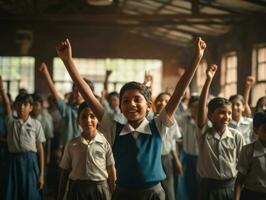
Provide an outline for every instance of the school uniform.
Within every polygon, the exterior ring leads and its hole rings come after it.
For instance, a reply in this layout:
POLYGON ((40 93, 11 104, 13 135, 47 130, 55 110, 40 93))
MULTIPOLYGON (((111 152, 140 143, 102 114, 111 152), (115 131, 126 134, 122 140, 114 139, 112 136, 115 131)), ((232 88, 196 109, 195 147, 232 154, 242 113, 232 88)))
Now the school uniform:
POLYGON ((161 181, 165 179, 165 174, 162 168, 161 159, 161 149, 163 136, 166 132, 166 128, 173 125, 173 118, 169 118, 164 109, 161 113, 149 122, 145 117, 137 129, 135 129, 128 123, 121 124, 115 121, 105 112, 99 125, 99 130, 104 133, 108 141, 112 144, 114 157, 117 171, 117 186, 114 195, 114 199, 151 199, 165 199, 164 192, 160 184, 161 181))
POLYGON ((260 140, 256 140, 256 141, 243 147, 238 161, 237 168, 238 172, 244 176, 244 180, 243 187, 241 194, 241 200, 255 199, 258 200, 265 200, 266 198, 266 147, 262 144, 260 140))
POLYGON ((45 142, 45 138, 42 127, 39 121, 34 119, 30 117, 24 122, 21 120, 10 115, 7 118, 7 128, 8 132, 7 136, 7 140, 9 152, 8 161, 8 168, 6 172, 6 178, 5 193, 2 199, 11 200, 9 199, 16 200, 16 199, 21 200, 35 199, 37 200, 42 198, 41 194, 38 190, 39 167, 37 155, 37 149, 36 144, 45 142))
POLYGON ((178 176, 178 180, 177 199, 187 200, 188 199, 192 200, 197 199, 199 183, 200 181, 200 177, 198 173, 197 172, 197 163, 199 151, 198 148, 197 135, 199 132, 199 130, 195 122, 190 113, 191 112, 187 112, 182 115, 177 117, 178 124, 179 124, 182 135, 182 145, 183 149, 180 154, 182 154, 180 158, 183 168, 183 176, 178 176))
POLYGON ((107 167, 114 164, 114 160, 111 149, 110 145, 105 138, 101 133, 97 132, 96 136, 90 141, 85 140, 82 136, 73 139, 66 145, 62 159, 59 166, 63 169, 70 171, 69 178, 69 190, 67 195, 67 199, 72 200, 81 200, 85 199, 100 200, 106 200, 111 199, 109 188, 106 180, 108 179, 107 167))
POLYGON ((237 130, 226 127, 226 128, 222 135, 219 135, 217 131, 212 126, 206 125, 197 136, 199 147, 198 167, 198 172, 201 177, 199 199, 206 200, 233 199, 233 193, 234 181, 237 174, 236 164, 242 147, 244 143, 244 141, 241 135, 237 130))
POLYGON ((253 127, 252 122, 253 122, 252 118, 245 117, 241 117, 239 122, 237 122, 233 120, 230 121, 228 126, 237 130, 242 134, 244 140, 244 144, 248 144, 254 141, 255 140, 255 136, 253 132, 253 127))
POLYGON ((70 139, 80 136, 80 130, 76 120, 77 120, 77 117, 78 107, 79 106, 68 103, 61 99, 55 99, 54 102, 60 113, 63 119, 64 123, 64 132, 62 135, 62 141, 64 146, 70 139))

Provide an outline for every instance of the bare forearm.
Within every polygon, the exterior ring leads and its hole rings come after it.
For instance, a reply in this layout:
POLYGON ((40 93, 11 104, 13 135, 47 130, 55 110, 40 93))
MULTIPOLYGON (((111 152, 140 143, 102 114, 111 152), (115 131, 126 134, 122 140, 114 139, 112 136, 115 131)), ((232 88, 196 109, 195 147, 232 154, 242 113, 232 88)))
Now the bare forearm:
POLYGON ((10 102, 8 97, 6 93, 4 88, 0 88, 1 92, 1 96, 2 96, 5 109, 5 112, 7 116, 11 115, 12 114, 12 110, 10 102))
POLYGON ((177 107, 180 102, 181 98, 183 95, 186 89, 189 85, 196 71, 201 59, 201 56, 195 54, 191 63, 189 67, 182 76, 178 82, 175 88, 174 92, 165 108, 166 111, 169 116, 172 116, 175 111, 177 107))
POLYGON ((107 167, 108 175, 108 182, 111 192, 114 192, 115 187, 116 175, 116 171, 114 166, 112 165, 113 166, 109 166, 107 167))
POLYGON ((92 107, 93 111, 98 119, 99 121, 102 117, 104 112, 104 108, 94 95, 90 88, 87 84, 83 79, 79 73, 76 66, 75 65, 72 58, 67 59, 63 60, 64 63, 66 68, 68 71, 71 77, 77 86, 84 99, 92 105, 93 105, 92 107))
POLYGON ((37 150, 39 162, 40 174, 40 176, 44 176, 44 153, 43 144, 38 144, 38 148, 37 150))
POLYGON ((204 86, 203 86, 199 101, 198 116, 198 127, 202 128, 207 122, 207 102, 209 91, 210 86, 212 79, 206 79, 204 86))
POLYGON ((55 88, 54 82, 53 81, 48 71, 46 69, 43 73, 44 76, 47 83, 52 96, 54 99, 64 99, 59 94, 55 88))

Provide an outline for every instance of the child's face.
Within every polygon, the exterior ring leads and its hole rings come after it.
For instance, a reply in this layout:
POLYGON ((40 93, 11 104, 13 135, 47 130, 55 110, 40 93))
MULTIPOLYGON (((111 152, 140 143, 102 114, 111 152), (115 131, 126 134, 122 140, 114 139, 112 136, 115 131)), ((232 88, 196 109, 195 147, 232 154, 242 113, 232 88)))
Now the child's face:
POLYGON ((151 102, 147 102, 145 98, 138 90, 134 89, 130 90, 125 91, 121 99, 120 107, 121 111, 123 114, 125 116, 132 126, 138 126, 146 116, 146 114, 151 108, 151 102))
POLYGON ((232 116, 233 120, 234 118, 242 116, 242 114, 244 110, 244 106, 241 100, 240 100, 236 98, 231 102, 232 104, 232 116))
POLYGON ((226 106, 215 109, 213 113, 209 113, 209 118, 212 122, 214 126, 217 130, 222 131, 227 127, 230 120, 231 120, 232 110, 230 105, 226 105, 226 106))
POLYGON ((33 108, 33 106, 28 102, 18 102, 16 105, 16 110, 19 118, 22 119, 27 119, 29 115, 33 108))
POLYGON ((265 145, 266 143, 266 123, 263 124, 256 128, 254 128, 254 132, 255 132, 259 140, 261 140, 265 145))
POLYGON ((194 102, 189 105, 189 109, 191 114, 194 118, 196 118, 198 114, 198 109, 199 101, 196 101, 194 102))
POLYGON ((79 125, 80 125, 83 130, 83 132, 88 133, 95 133, 97 127, 98 121, 96 117, 90 108, 84 108, 79 115, 78 120, 79 125))
POLYGON ((165 107, 168 102, 170 98, 170 96, 166 94, 162 94, 164 95, 160 95, 157 99, 155 103, 156 112, 158 113, 165 107))
POLYGON ((266 111, 266 99, 265 98, 261 100, 258 107, 258 112, 260 111, 263 112, 261 111, 266 111))
POLYGON ((78 90, 79 89, 75 86, 74 86, 71 94, 71 98, 74 103, 78 105, 80 105, 84 100, 84 99, 78 90))
POLYGON ((36 116, 40 114, 41 114, 42 110, 43 112, 43 107, 41 103, 42 102, 37 102, 37 101, 33 103, 33 107, 32 114, 36 116))
POLYGON ((119 105, 119 97, 114 95, 112 95, 109 100, 109 104, 112 109, 114 109, 118 107, 119 105))

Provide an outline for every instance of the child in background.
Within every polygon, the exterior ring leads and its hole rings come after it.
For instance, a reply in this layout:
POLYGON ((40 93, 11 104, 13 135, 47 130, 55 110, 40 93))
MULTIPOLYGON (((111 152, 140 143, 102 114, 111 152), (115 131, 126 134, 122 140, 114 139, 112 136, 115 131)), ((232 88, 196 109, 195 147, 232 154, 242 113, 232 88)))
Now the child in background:
MULTIPOLYGON (((181 134, 178 126, 176 122, 175 120, 173 125, 165 131, 168 133, 164 135, 164 139, 163 140, 161 157, 163 169, 166 175, 166 179, 162 181, 162 186, 165 192, 166 198, 166 200, 175 200, 175 190, 174 175, 175 175, 174 171, 176 171, 178 175, 183 175, 183 172, 182 167, 177 154, 176 148, 176 141, 181 138, 181 134)), ((155 116, 159 114, 161 112, 168 102, 170 100, 171 94, 167 92, 161 92, 156 98, 154 102, 155 109, 156 111, 155 116)))
POLYGON ((151 98, 151 91, 143 84, 136 82, 130 82, 125 84, 120 91, 120 108, 127 121, 124 125, 117 122, 105 112, 103 107, 83 80, 76 67, 72 58, 72 52, 70 43, 68 39, 57 46, 57 53, 64 63, 70 75, 79 89, 81 93, 91 106, 92 111, 100 122, 99 127, 113 147, 113 151, 116 164, 117 174, 117 186, 113 198, 116 200, 128 200, 165 199, 165 195, 160 183, 165 177, 161 163, 161 152, 162 138, 166 132, 166 128, 173 124, 173 115, 178 105, 185 90, 191 81, 202 57, 206 46, 205 42, 198 38, 196 42, 196 51, 191 64, 181 78, 176 87, 173 94, 165 107, 158 116, 149 122, 146 118, 147 113, 151 110, 152 105, 151 98))
POLYGON ((234 181, 237 173, 236 166, 239 155, 244 142, 241 134, 237 131, 228 127, 229 122, 231 119, 232 110, 230 101, 224 98, 218 97, 211 100, 208 104, 208 113, 207 110, 207 99, 211 82, 217 69, 217 65, 212 65, 208 67, 206 74, 207 78, 204 85, 200 96, 198 116, 198 126, 200 131, 197 137, 199 148, 198 167, 198 171, 201 177, 201 181, 199 191, 199 200, 233 200, 233 193, 234 181), (209 125, 208 118, 211 122, 212 126, 209 125))
POLYGON ((4 194, 1 198, 3 200, 27 200, 32 199, 37 200, 43 198, 40 192, 44 185, 44 152, 42 143, 45 142, 45 137, 40 122, 30 117, 30 113, 32 109, 33 100, 30 94, 22 93, 16 97, 15 104, 18 118, 13 118, 9 100, 4 90, 1 78, 0 79, 0 89, 2 97, 4 101, 7 121, 7 128, 8 132, 7 136, 8 150, 9 148, 8 168, 6 174, 4 194))
POLYGON ((33 103, 33 109, 31 113, 31 117, 38 120, 41 124, 45 135, 46 140, 45 145, 45 152, 46 158, 45 160, 47 165, 49 165, 51 156, 51 139, 54 137, 53 132, 52 116, 47 117, 47 114, 44 115, 44 111, 43 98, 40 94, 36 93, 34 93, 33 95, 32 93, 33 103))
POLYGON ((200 178, 197 172, 197 163, 199 150, 198 149, 197 134, 198 136, 197 119, 199 100, 199 95, 192 95, 189 100, 188 105, 188 110, 184 113, 177 116, 176 117, 180 130, 182 134, 182 150, 180 153, 180 158, 183 168, 184 174, 183 176, 179 176, 178 181, 177 199, 188 200, 193 200, 197 199, 200 178))
POLYGON ((266 112, 266 96, 261 96, 263 97, 260 97, 257 101, 255 108, 255 113, 258 112, 266 112))
POLYGON ((232 120, 230 121, 228 126, 237 130, 242 134, 244 140, 244 144, 248 144, 252 142, 255 139, 253 135, 252 126, 252 118, 245 117, 244 118, 243 113, 245 110, 245 103, 244 99, 242 95, 234 95, 229 98, 229 100, 232 105, 232 120))
POLYGON ((108 143, 103 134, 97 131, 96 126, 97 128, 98 121, 88 104, 89 103, 83 102, 79 107, 77 120, 82 130, 81 136, 78 137, 71 140, 65 147, 63 157, 60 164, 62 171, 60 180, 58 200, 63 199, 67 182, 69 177, 69 190, 67 196, 67 200, 110 200, 111 196, 107 181, 108 178, 111 191, 114 191, 115 179, 115 174, 114 161, 110 144, 108 143))
POLYGON ((253 126, 255 134, 256 134, 258 139, 254 142, 248 145, 244 146, 240 154, 237 167, 238 171, 237 177, 235 185, 235 200, 252 200, 250 199, 259 200, 266 200, 266 112, 257 112, 254 116, 253 122, 253 126))

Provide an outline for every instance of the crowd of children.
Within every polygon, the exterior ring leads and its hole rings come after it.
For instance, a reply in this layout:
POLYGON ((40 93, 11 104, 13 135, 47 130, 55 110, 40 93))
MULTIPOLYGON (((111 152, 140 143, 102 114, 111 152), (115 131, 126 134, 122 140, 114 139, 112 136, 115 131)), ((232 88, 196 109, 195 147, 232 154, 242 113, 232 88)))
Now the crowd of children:
POLYGON ((254 83, 253 77, 247 77, 244 95, 235 94, 228 99, 221 97, 215 97, 209 100, 209 89, 218 67, 214 63, 206 69, 206 79, 200 95, 194 94, 188 97, 188 87, 197 69, 207 45, 201 38, 196 38, 194 55, 190 64, 176 85, 173 94, 161 92, 152 103, 151 85, 153 79, 149 73, 145 73, 144 83, 132 81, 127 83, 121 88, 120 93, 108 91, 108 79, 112 72, 107 70, 102 97, 96 96, 92 82, 81 77, 72 57, 72 48, 68 39, 57 45, 56 50, 74 83, 70 94, 66 100, 56 90, 46 64, 42 63, 39 69, 40 75, 44 77, 51 94, 47 108, 41 95, 36 93, 32 94, 22 91, 16 98, 13 104, 5 91, 1 77, 0 82, 1 105, 0 110, 3 114, 0 123, 1 127, 0 144, 0 200, 30 200, 45 199, 51 191, 51 199, 86 200, 165 200, 244 200, 251 199, 266 200, 266 96, 262 96, 258 101, 252 115, 248 100, 251 88, 254 83))

